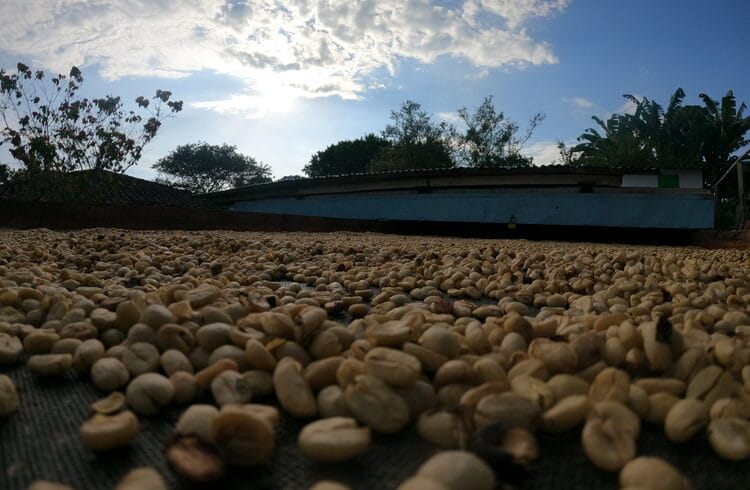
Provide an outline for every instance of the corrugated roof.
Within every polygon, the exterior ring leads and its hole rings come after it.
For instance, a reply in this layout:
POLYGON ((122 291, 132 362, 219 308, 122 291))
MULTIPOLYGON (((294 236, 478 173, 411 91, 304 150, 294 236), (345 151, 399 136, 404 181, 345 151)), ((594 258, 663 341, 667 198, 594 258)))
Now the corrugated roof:
POLYGON ((628 173, 659 173, 665 169, 634 167, 578 167, 558 164, 554 165, 523 167, 485 167, 441 169, 420 169, 398 170, 382 172, 344 174, 313 178, 306 178, 251 185, 197 196, 210 200, 227 198, 231 196, 260 190, 267 191, 273 190, 284 191, 298 190, 321 185, 343 185, 370 180, 386 181, 407 178, 422 178, 471 177, 515 175, 548 175, 552 174, 575 175, 597 175, 618 176, 628 173))

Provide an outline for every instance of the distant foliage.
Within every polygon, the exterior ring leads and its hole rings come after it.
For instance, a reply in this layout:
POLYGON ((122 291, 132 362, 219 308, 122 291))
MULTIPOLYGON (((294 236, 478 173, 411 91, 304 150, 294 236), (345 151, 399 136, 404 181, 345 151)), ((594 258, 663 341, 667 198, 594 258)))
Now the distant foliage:
POLYGON ((0 187, 7 185, 10 181, 13 175, 13 171, 9 165, 0 163, 0 187))
POLYGON ((644 97, 639 99, 631 95, 623 96, 635 104, 634 114, 615 114, 605 121, 595 115, 591 118, 597 123, 597 127, 589 128, 578 138, 579 144, 570 150, 577 155, 570 164, 581 166, 596 166, 659 167, 663 168, 688 167, 704 169, 705 184, 712 184, 728 169, 733 160, 733 154, 748 143, 747 134, 750 129, 750 118, 743 115, 746 108, 744 102, 738 106, 734 94, 730 91, 718 101, 705 94, 700 94, 703 105, 682 105, 686 93, 679 87, 671 97, 666 110, 657 102, 644 97))
POLYGON ((450 149, 442 142, 438 140, 429 140, 410 144, 396 143, 385 149, 381 155, 369 163, 369 172, 383 172, 419 169, 441 169, 454 168, 455 164, 451 157, 450 149))
POLYGON ((463 107, 457 111, 463 127, 463 131, 452 126, 450 130, 451 139, 454 143, 454 153, 458 165, 472 167, 527 167, 531 165, 532 159, 521 154, 522 147, 531 137, 535 129, 544 119, 544 114, 536 113, 531 117, 526 131, 521 137, 518 133, 520 128, 515 122, 508 120, 503 112, 495 109, 492 96, 488 96, 473 113, 463 107))
POLYGON ((277 182, 293 181, 306 179, 304 178, 306 177, 299 175, 287 175, 289 176, 284 176, 277 180, 277 182))
POLYGON ((459 167, 526 167, 532 164, 532 159, 521 154, 521 150, 536 128, 545 118, 541 112, 531 117, 526 132, 519 136, 519 126, 506 118, 504 113, 495 109, 492 97, 488 96, 473 113, 464 107, 457 110, 460 123, 455 126, 444 122, 437 123, 416 101, 406 100, 398 110, 391 111, 390 122, 379 136, 371 134, 356 140, 339 142, 314 155, 303 170, 309 177, 317 177, 367 172, 376 172, 421 169, 447 169, 459 167))
POLYGON ((171 92, 158 90, 152 99, 141 96, 135 99, 137 108, 133 110, 126 109, 120 97, 108 95, 102 98, 80 98, 77 94, 84 80, 81 71, 76 67, 71 68, 69 75, 48 76, 42 71, 34 71, 20 62, 13 73, 0 69, 0 116, 2 120, 2 144, 7 144, 11 155, 25 166, 26 170, 33 174, 52 171, 63 172, 86 169, 106 170, 123 172, 140 159, 144 146, 156 136, 163 120, 182 110, 182 101, 171 101, 171 92))
POLYGON ((237 152, 236 146, 224 145, 211 145, 204 142, 200 142, 179 146, 169 154, 156 162, 152 167, 159 172, 160 177, 158 181, 197 194, 220 191, 229 187, 241 187, 255 184, 271 182, 271 170, 269 166, 237 152))
POLYGON ((447 168, 452 168, 456 165, 451 157, 451 153, 446 136, 446 126, 433 123, 431 116, 421 108, 421 104, 408 100, 401 105, 400 111, 391 111, 390 119, 392 123, 387 125, 382 134, 383 138, 391 144, 376 158, 369 164, 369 170, 374 172, 416 169, 447 168))
POLYGON ((556 141, 556 145, 558 149, 560 157, 559 160, 553 160, 552 164, 555 164, 572 166, 578 156, 574 150, 574 147, 566 145, 566 143, 558 139, 556 141))
POLYGON ((310 178, 368 172, 368 164, 392 144, 387 140, 370 133, 363 137, 353 140, 344 140, 329 146, 324 150, 313 155, 308 165, 303 168, 303 172, 310 178))

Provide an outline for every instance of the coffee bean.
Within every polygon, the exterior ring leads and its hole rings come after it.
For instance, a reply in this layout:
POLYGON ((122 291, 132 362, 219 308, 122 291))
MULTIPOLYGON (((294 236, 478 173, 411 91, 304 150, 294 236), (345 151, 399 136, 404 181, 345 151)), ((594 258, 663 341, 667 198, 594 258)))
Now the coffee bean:
POLYGON ((106 450, 127 445, 135 438, 138 432, 138 420, 135 414, 129 410, 113 415, 97 414, 83 423, 80 429, 80 435, 83 445, 94 450, 106 450))
POLYGON ((674 442, 685 442, 691 438, 709 422, 709 411, 706 405, 703 401, 689 398, 676 402, 668 411, 664 421, 665 432, 668 439, 674 442))
POLYGON ((431 443, 443 449, 456 449, 466 442, 468 435, 463 419, 456 413, 444 411, 423 412, 419 417, 417 423, 417 430, 420 436, 431 443))
POLYGON ((750 424, 747 420, 734 417, 714 419, 709 423, 707 431, 709 442, 716 454, 725 459, 733 461, 741 461, 750 456, 750 424))
POLYGON ((541 415, 541 426, 545 431, 553 433, 560 433, 568 431, 576 427, 585 421, 588 413, 588 398, 584 395, 572 395, 559 401, 541 415))
POLYGON ((180 435, 185 436, 189 436, 193 435, 203 442, 212 445, 215 441, 215 435, 213 423, 219 412, 214 406, 210 405, 195 404, 188 407, 179 418, 175 427, 175 432, 180 435))
POLYGON ((146 373, 136 377, 128 384, 126 392, 126 397, 128 405, 141 414, 150 415, 156 415, 161 409, 172 401, 174 394, 174 387, 167 378, 162 375, 155 373, 146 373))
POLYGON ((347 406, 343 390, 337 385, 332 385, 324 388, 318 393, 317 400, 317 404, 318 412, 321 418, 338 417, 349 417, 351 414, 347 406))
POLYGON ((153 468, 145 467, 133 469, 128 473, 123 478, 114 488, 114 490, 168 490, 168 486, 161 475, 153 468))
POLYGON ((279 362, 274 371, 273 378, 274 390, 281 406, 294 417, 305 418, 314 416, 317 412, 317 404, 311 388, 309 384, 302 373, 302 367, 300 363, 293 359, 289 358, 284 358, 279 362))
POLYGON ((516 427, 531 428, 535 426, 541 413, 541 409, 537 403, 527 397, 519 395, 515 393, 504 393, 500 394, 493 394, 487 395, 480 400, 476 407, 474 417, 474 421, 477 427, 480 428, 486 425, 497 423, 502 423, 506 427, 516 427))
POLYGON ((378 378, 371 375, 357 375, 354 382, 346 387, 345 398, 348 409, 358 420, 377 432, 386 433, 396 433, 406 426, 410 417, 409 407, 403 399, 390 387, 378 378))
POLYGON ((216 450, 202 442, 197 437, 189 436, 182 436, 175 439, 169 444, 166 450, 166 459, 174 470, 180 475, 193 481, 202 482, 214 481, 222 476, 224 472, 224 464, 216 450))
POLYGON ((56 376, 60 376, 66 371, 71 368, 73 359, 72 355, 68 354, 37 354, 30 357, 27 363, 30 370, 36 374, 47 377, 56 376))
POLYGON ((10 377, 0 373, 0 417, 6 417, 17 410, 19 403, 18 396, 15 385, 10 377))
POLYGON ((629 376, 624 371, 614 368, 609 367, 600 372, 594 379, 590 386, 588 394, 589 398, 593 403, 609 400, 623 403, 627 402, 629 394, 630 380, 629 376))
POLYGON ((96 388, 103 391, 113 391, 122 386, 126 385, 130 379, 128 371, 124 364, 118 360, 113 358, 101 358, 92 364, 90 374, 93 383, 96 388))
POLYGON ((421 366, 418 360, 413 356, 396 349, 384 347, 375 347, 366 354, 364 360, 367 373, 379 378, 392 386, 405 386, 413 384, 418 378, 421 373, 421 366))
POLYGON ((90 408, 96 413, 108 415, 119 411, 124 407, 126 399, 125 395, 123 393, 116 391, 112 391, 107 397, 98 400, 90 404, 90 408))
POLYGON ((216 444, 223 458, 228 464, 238 466, 250 466, 264 464, 269 460, 275 450, 275 444, 272 426, 264 419, 257 415, 245 410, 241 406, 233 405, 225 405, 213 419, 212 431, 214 435, 216 444))
POLYGON ((298 439, 298 444, 303 453, 309 458, 315 461, 332 462, 346 461, 353 458, 366 451, 371 441, 370 429, 366 427, 358 427, 355 419, 347 417, 332 417, 313 422, 305 426, 300 432, 298 439))
POLYGON ((490 490, 495 488, 496 478, 491 468, 478 457, 468 452, 462 451, 444 451, 427 460, 417 471, 417 476, 425 477, 440 482, 450 490, 464 490, 469 488, 477 490, 490 490))
POLYGON ((7 364, 13 364, 19 360, 23 352, 23 345, 17 337, 9 335, 8 333, 0 332, 0 365, 7 364))
POLYGON ((692 486, 687 478, 676 468, 667 462, 659 458, 645 456, 636 458, 626 464, 620 472, 619 479, 621 488, 645 488, 653 490, 691 490, 692 486))
POLYGON ((618 471, 629 461, 635 457, 636 452, 635 439, 628 433, 620 429, 615 421, 611 420, 592 419, 585 423, 581 439, 584 452, 590 461, 600 469, 611 472, 618 471))
POLYGON ((211 384, 211 391, 216 402, 220 406, 228 404, 241 404, 250 402, 252 395, 251 387, 245 381, 245 377, 236 371, 229 370, 221 373, 215 377, 211 384))

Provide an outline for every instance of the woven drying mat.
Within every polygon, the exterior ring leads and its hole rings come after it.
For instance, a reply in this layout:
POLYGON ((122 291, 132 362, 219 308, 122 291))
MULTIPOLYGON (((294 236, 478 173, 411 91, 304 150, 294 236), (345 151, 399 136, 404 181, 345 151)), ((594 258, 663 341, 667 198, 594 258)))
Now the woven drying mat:
MULTIPOLYGON (((363 455, 345 464, 327 465, 310 462, 297 448, 296 437, 303 424, 283 415, 277 434, 277 450, 270 464, 264 467, 231 469, 221 481, 201 487, 182 480, 169 468, 162 453, 163 447, 184 407, 173 408, 157 417, 140 417, 141 432, 128 448, 97 454, 82 447, 77 433, 81 422, 90 416, 89 404, 102 396, 86 379, 77 377, 70 372, 60 379, 41 379, 31 374, 24 364, 0 370, 12 378, 19 391, 20 409, 6 419, 0 419, 0 490, 25 489, 33 480, 42 479, 62 482, 81 490, 111 489, 129 470, 139 466, 151 466, 162 474, 171 488, 276 489, 306 489, 319 480, 330 479, 346 483, 354 489, 392 489, 415 472, 422 462, 435 452, 434 448, 417 436, 413 429, 396 436, 375 436, 372 447, 363 455)), ((660 427, 645 425, 638 441, 638 455, 658 455, 681 469, 692 481, 696 489, 726 489, 749 488, 747 463, 732 463, 716 458, 703 435, 687 443, 678 445, 667 442, 660 427)), ((617 489, 617 476, 596 470, 586 459, 580 448, 580 430, 563 436, 540 435, 541 459, 532 466, 529 476, 513 489, 617 489)))

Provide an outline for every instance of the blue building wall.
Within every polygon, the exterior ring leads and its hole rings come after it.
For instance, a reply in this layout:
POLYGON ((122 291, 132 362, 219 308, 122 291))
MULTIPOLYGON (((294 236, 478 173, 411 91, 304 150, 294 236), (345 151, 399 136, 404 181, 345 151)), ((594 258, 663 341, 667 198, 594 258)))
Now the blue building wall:
POLYGON ((336 194, 293 198, 277 198, 237 202, 230 209, 240 211, 356 219, 368 219, 505 223, 513 221, 518 224, 688 229, 706 229, 714 227, 714 201, 709 195, 695 193, 645 192, 615 192, 599 191, 592 193, 506 189, 493 190, 439 191, 423 194, 413 193, 336 194))

